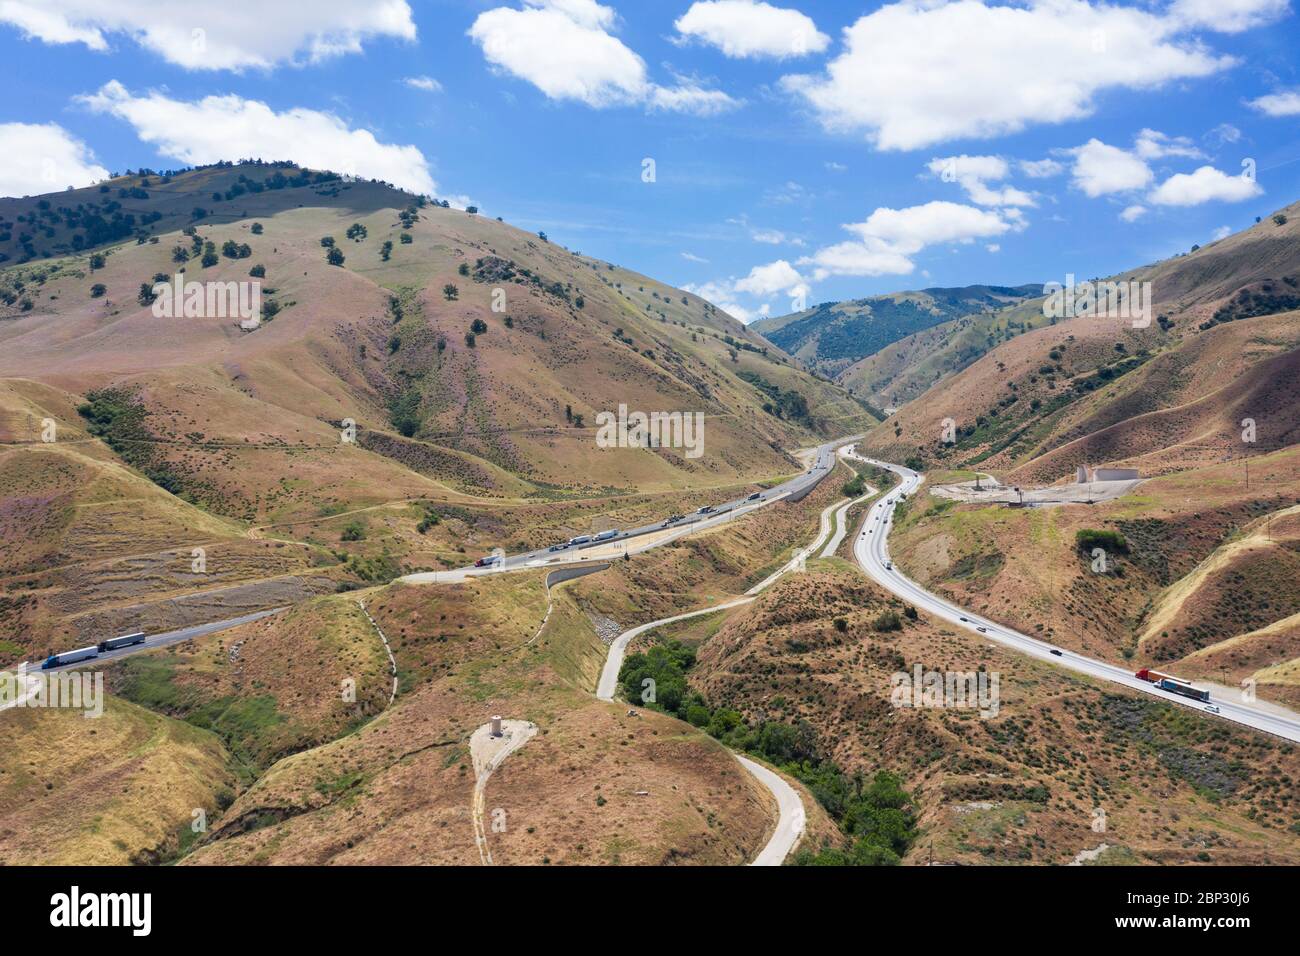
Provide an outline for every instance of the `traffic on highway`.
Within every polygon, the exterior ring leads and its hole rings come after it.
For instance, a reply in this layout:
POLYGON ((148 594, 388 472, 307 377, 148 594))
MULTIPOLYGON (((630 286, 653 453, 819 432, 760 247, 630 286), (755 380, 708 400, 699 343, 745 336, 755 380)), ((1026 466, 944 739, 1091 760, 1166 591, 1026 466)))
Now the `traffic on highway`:
POLYGON ((900 500, 915 493, 925 477, 905 467, 860 456, 850 449, 849 456, 897 474, 902 481, 895 489, 884 496, 869 510, 862 529, 855 539, 854 556, 865 572, 884 587, 921 610, 1023 653, 1104 680, 1159 697, 1171 703, 1189 707, 1300 743, 1300 722, 1247 703, 1220 700, 1208 705, 1208 693, 1189 694, 1187 682, 1152 681, 1118 666, 1061 649, 960 608, 922 588, 894 567, 889 555, 887 532, 894 509, 900 500))

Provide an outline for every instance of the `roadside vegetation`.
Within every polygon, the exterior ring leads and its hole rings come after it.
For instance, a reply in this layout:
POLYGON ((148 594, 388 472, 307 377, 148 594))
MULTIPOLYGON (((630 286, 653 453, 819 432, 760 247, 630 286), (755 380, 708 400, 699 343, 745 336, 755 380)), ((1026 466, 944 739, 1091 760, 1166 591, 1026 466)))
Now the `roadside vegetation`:
POLYGON ((850 839, 849 846, 799 850, 791 860, 794 865, 847 866, 897 865, 916 839, 917 831, 912 799, 897 776, 881 770, 869 781, 863 773, 848 774, 821 752, 814 727, 802 720, 792 723, 767 720, 750 725, 739 711, 725 706, 713 706, 687 684, 687 673, 697 660, 694 649, 680 641, 668 640, 626 658, 618 676, 624 697, 702 728, 729 748, 764 759, 804 784, 850 839))

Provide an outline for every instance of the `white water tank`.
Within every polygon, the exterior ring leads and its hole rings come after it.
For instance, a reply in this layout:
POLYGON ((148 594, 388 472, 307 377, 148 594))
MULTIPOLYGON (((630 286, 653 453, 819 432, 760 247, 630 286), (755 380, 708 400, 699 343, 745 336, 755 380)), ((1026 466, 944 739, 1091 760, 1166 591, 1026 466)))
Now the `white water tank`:
POLYGON ((490 736, 498 738, 503 736, 502 723, 502 718, 498 715, 491 716, 490 727, 490 736))

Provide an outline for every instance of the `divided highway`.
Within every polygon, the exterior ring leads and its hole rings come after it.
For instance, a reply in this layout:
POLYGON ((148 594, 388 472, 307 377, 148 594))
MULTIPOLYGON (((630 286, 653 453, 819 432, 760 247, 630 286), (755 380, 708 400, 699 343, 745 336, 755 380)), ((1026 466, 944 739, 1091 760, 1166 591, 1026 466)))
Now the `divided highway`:
POLYGON ((1163 691, 1122 667, 1059 648, 963 609, 924 589, 893 566, 889 556, 888 539, 893 510, 901 495, 912 495, 923 482, 923 476, 905 467, 860 456, 850 449, 849 456, 891 471, 900 476, 901 484, 886 494, 871 508, 853 546, 855 559, 868 575, 888 590, 925 612, 1024 654, 1159 698, 1170 703, 1241 724, 1300 743, 1300 722, 1270 713, 1242 702, 1219 698, 1209 701, 1216 710, 1207 712, 1206 704, 1163 691))
POLYGON ((490 567, 467 567, 443 571, 414 573, 397 579, 410 584, 455 583, 473 577, 509 571, 517 571, 597 560, 607 560, 640 553, 666 544, 688 534, 715 526, 781 500, 797 501, 809 494, 835 466, 835 449, 857 437, 851 436, 822 444, 815 449, 813 463, 808 470, 770 489, 742 498, 717 504, 707 514, 693 513, 621 531, 604 541, 575 546, 557 542, 556 551, 548 548, 504 557, 499 565, 490 567))

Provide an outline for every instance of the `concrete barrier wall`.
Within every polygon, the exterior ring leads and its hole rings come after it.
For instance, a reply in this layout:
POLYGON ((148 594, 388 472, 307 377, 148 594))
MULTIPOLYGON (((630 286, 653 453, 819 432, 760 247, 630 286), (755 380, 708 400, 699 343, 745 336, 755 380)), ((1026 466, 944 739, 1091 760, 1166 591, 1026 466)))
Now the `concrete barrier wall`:
POLYGON ((1096 481, 1110 481, 1135 480, 1140 477, 1138 469, 1120 468, 1097 468, 1094 473, 1096 481))

